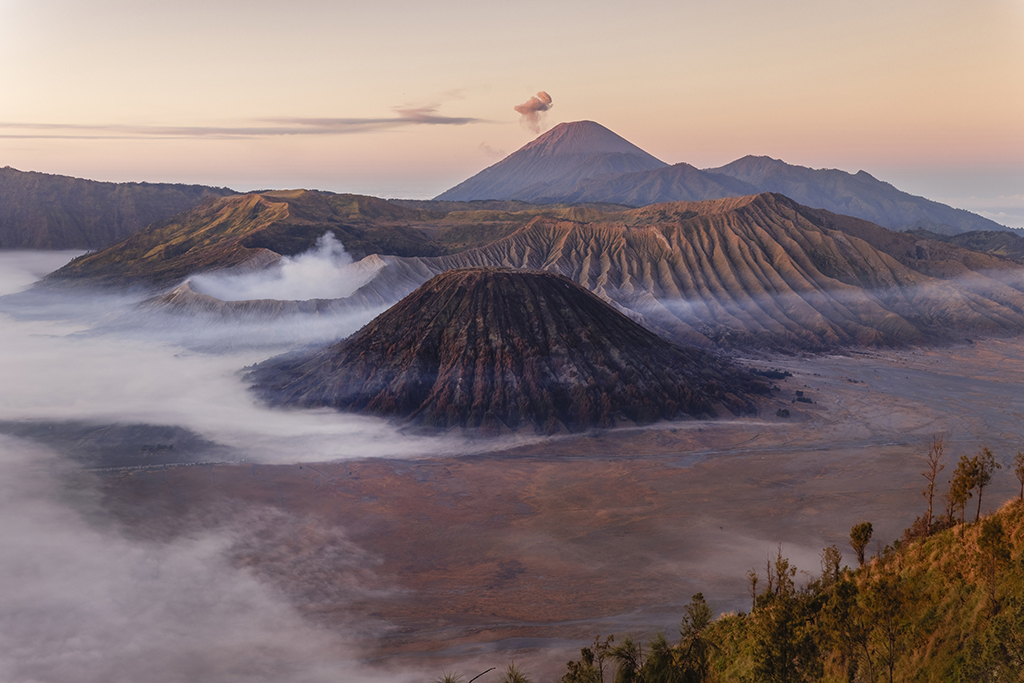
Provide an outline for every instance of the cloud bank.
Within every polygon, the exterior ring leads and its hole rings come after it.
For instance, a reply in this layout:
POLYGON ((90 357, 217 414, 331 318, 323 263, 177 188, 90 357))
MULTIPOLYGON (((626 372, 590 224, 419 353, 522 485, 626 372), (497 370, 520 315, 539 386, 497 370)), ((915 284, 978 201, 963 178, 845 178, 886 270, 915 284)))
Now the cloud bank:
POLYGON ((413 126, 459 126, 483 121, 473 117, 452 117, 439 114, 437 104, 417 107, 395 107, 396 116, 369 118, 323 118, 293 117, 258 119, 237 126, 175 126, 108 124, 87 125, 83 124, 12 122, 0 122, 0 138, 27 139, 168 139, 191 138, 220 139, 339 135, 398 129, 413 126))
MULTIPOLYGON (((179 425, 209 440, 237 450, 245 459, 266 462, 319 461, 380 456, 417 457, 464 451, 476 447, 461 439, 435 438, 407 434, 400 426, 378 418, 338 413, 331 410, 293 411, 271 410, 256 402, 241 377, 244 368, 284 351, 345 338, 380 312, 371 308, 337 316, 297 316, 268 321, 221 321, 202 316, 191 317, 139 311, 137 298, 90 292, 28 292, 12 297, 0 297, 0 376, 5 377, 0 393, 0 420, 78 421, 99 424, 179 425)), ((34 272, 54 270, 66 261, 66 255, 0 252, 0 271, 11 292, 21 289, 34 272)), ((335 245, 327 241, 313 260, 339 255, 335 245)), ((311 266, 296 258, 299 270, 311 266)))
MULTIPOLYGON (((76 439, 60 447, 41 445, 46 437, 62 431, 113 435, 143 432, 173 436, 185 428, 212 445, 203 456, 269 462, 415 456, 460 451, 459 441, 409 436, 385 421, 324 411, 271 411, 253 402, 240 379, 239 368, 267 357, 267 349, 198 353, 170 340, 164 328, 123 330, 105 326, 136 305, 138 299, 92 294, 22 292, 33 279, 62 265, 71 254, 0 252, 0 296, 0 311, 0 543, 0 680, 57 683, 268 683, 407 682, 423 680, 436 672, 389 672, 360 661, 360 644, 388 625, 346 620, 346 605, 386 589, 374 577, 375 559, 347 540, 343 532, 275 509, 225 507, 196 521, 155 513, 155 527, 133 528, 130 535, 109 514, 95 475, 78 469, 88 458, 68 459, 76 439), (295 529, 318 535, 301 558, 284 551, 295 529), (306 615, 324 603, 331 606, 331 628, 320 626, 306 615), (2 432, 12 424, 44 436, 32 441, 2 432), (315 592, 293 592, 295 586, 315 586, 315 592), (175 525, 189 533, 167 533, 175 525), (176 432, 156 425, 175 425, 176 432)), ((319 257, 338 256, 337 246, 324 239, 319 257)), ((206 323, 194 334, 223 334, 206 323)))
MULTIPOLYGON (((164 540, 126 537, 101 511, 89 476, 75 473, 57 454, 28 442, 0 435, 0 545, 0 680, 58 683, 183 683, 208 680, 247 683, 369 681, 405 682, 423 677, 370 670, 360 662, 352 643, 363 637, 364 625, 352 624, 327 630, 311 623, 295 608, 303 603, 275 588, 273 572, 284 569, 275 564, 284 531, 303 521, 282 519, 283 513, 245 511, 244 516, 195 535, 164 540), (247 560, 253 553, 271 559, 254 568, 247 568, 247 560)), ((307 572, 322 571, 326 562, 339 582, 325 599, 340 607, 361 592, 360 578, 372 564, 359 549, 343 540, 326 538, 318 557, 305 558, 307 572)))

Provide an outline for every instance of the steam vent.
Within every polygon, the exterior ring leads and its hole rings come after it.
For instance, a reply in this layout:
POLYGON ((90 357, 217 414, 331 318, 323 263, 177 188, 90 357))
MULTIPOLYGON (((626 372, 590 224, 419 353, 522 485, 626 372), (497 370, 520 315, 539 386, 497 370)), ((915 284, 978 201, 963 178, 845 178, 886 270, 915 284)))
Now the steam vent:
POLYGON ((255 392, 270 404, 305 407, 330 407, 351 412, 400 417, 433 429, 480 428, 486 433, 525 429, 546 433, 652 422, 667 419, 753 412, 752 395, 767 393, 768 387, 756 377, 700 349, 679 347, 655 335, 565 277, 549 273, 488 268, 451 269, 433 278, 349 338, 309 355, 274 358, 259 365, 248 376, 255 392))

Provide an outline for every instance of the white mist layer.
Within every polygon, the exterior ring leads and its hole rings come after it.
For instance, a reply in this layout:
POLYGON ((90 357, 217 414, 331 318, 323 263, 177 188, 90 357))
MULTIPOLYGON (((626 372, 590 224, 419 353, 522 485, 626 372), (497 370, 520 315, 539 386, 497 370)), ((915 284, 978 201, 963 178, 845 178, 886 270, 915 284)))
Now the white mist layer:
POLYGON ((24 441, 0 435, 0 546, 0 680, 58 683, 190 683, 198 681, 249 683, 335 683, 341 681, 409 681, 411 677, 368 671, 345 641, 355 637, 344 629, 327 630, 308 624, 284 596, 253 573, 231 563, 232 548, 247 539, 229 528, 164 543, 126 539, 114 528, 88 523, 78 510, 93 508, 92 494, 81 488, 68 493, 57 475, 67 471, 55 454, 24 441))
POLYGON ((241 301, 267 299, 293 301, 344 298, 349 296, 376 276, 383 264, 378 260, 354 262, 340 241, 328 231, 318 239, 313 249, 293 257, 283 257, 277 266, 264 270, 238 274, 211 274, 195 276, 191 281, 196 290, 224 301, 241 301))
POLYGON ((0 251, 0 296, 24 290, 47 274, 58 268, 84 252, 80 250, 54 251, 0 251))
MULTIPOLYGON (((0 681, 63 683, 266 683, 407 682, 426 679, 429 674, 372 670, 360 662, 356 644, 381 625, 347 624, 340 613, 329 630, 311 624, 296 608, 302 599, 282 593, 271 578, 237 563, 238 552, 272 558, 279 535, 306 522, 285 519, 279 510, 232 512, 200 533, 169 540, 127 538, 105 516, 90 478, 62 455, 33 441, 0 435, 0 670, 0 681)), ((256 403, 248 393, 238 370, 271 354, 266 350, 202 354, 168 340, 165 327, 127 332, 96 330, 138 303, 137 298, 61 291, 30 296, 28 303, 0 299, 0 420, 121 424, 181 425, 251 461, 286 462, 380 456, 397 457, 456 452, 466 447, 456 440, 410 437, 383 420, 323 411, 271 411, 256 403)), ((372 575, 375 561, 343 538, 330 539, 324 560, 342 581, 331 586, 342 593, 335 606, 343 610, 347 595, 358 599, 362 576, 372 575)), ((65 263, 72 254, 0 252, 0 295, 23 291, 30 282, 65 263)), ((208 333, 227 336, 226 328, 208 333)))
MULTIPOLYGON (((346 414, 331 410, 272 410, 257 402, 242 379, 243 369, 300 344, 324 344, 352 333, 379 311, 367 311, 358 316, 309 321, 290 318, 253 327, 231 322, 175 322, 172 316, 154 316, 152 328, 135 326, 127 330, 100 328, 134 307, 138 300, 101 293, 86 295, 60 291, 32 297, 30 306, 0 302, 0 420, 82 421, 100 424, 180 425, 210 440, 234 448, 247 460, 283 463, 373 457, 419 457, 481 450, 481 444, 458 438, 418 436, 405 433, 399 426, 381 418, 346 414), (255 334, 267 343, 259 347, 225 345, 233 336, 243 341, 255 334), (190 350, 205 343, 223 349, 220 353, 203 353, 190 350)), ((7 293, 22 290, 29 266, 35 272, 48 262, 50 271, 62 265, 67 256, 26 252, 0 252, 0 272, 9 274, 0 284, 10 282, 7 293)), ((490 443, 483 449, 505 447, 510 441, 490 443)))

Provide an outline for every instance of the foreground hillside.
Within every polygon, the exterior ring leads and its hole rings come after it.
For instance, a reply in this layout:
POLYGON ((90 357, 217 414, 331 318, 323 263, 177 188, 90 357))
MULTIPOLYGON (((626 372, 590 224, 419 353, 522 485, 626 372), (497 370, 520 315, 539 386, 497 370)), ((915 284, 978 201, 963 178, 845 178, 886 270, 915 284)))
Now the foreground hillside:
POLYGON ((24 172, 4 166, 0 171, 0 249, 93 249, 107 246, 122 239, 149 224, 166 219, 198 204, 206 198, 233 195, 233 190, 195 185, 152 183, 110 183, 32 172, 24 172))
POLYGON ((768 560, 762 572, 748 572, 753 599, 751 613, 727 614, 712 622, 712 609, 698 593, 685 609, 679 634, 657 635, 646 644, 627 638, 599 640, 568 666, 562 683, 597 683, 602 680, 683 682, 704 681, 791 681, 795 682, 914 681, 1021 681, 1024 674, 1024 502, 1014 501, 976 524, 959 524, 924 539, 909 537, 890 546, 857 570, 841 569, 842 553, 835 545, 822 551, 821 576, 808 582, 781 550, 768 560))

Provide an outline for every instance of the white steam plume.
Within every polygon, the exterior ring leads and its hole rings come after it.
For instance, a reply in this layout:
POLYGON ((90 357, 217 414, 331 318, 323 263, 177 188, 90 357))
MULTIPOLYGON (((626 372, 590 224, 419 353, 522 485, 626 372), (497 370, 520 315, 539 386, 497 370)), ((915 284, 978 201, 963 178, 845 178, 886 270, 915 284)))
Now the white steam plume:
POLYGON ((542 114, 552 108, 552 98, 546 91, 539 91, 536 95, 531 97, 524 103, 514 107, 515 111, 521 115, 521 123, 535 133, 539 133, 541 129, 542 114))
POLYGON ((291 300, 329 299, 347 297, 374 278, 383 264, 378 260, 354 262, 341 242, 328 231, 318 239, 313 249, 293 257, 284 257, 276 267, 267 270, 237 274, 212 274, 196 276, 192 280, 197 290, 225 301, 238 301, 262 299, 291 300))

